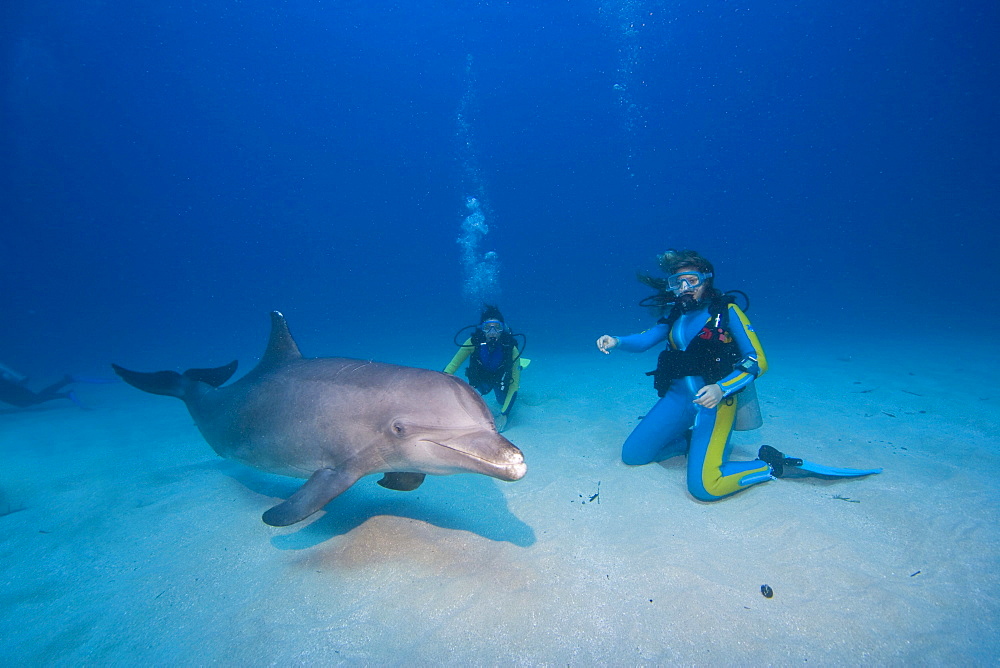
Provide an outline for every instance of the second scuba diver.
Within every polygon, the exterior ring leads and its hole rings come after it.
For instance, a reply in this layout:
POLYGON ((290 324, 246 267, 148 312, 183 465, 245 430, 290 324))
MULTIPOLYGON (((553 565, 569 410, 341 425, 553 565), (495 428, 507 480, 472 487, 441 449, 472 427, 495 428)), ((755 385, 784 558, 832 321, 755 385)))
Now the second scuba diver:
POLYGON ((524 344, 519 351, 516 337, 506 325, 502 314, 495 305, 486 305, 482 311, 479 324, 473 327, 473 333, 464 341, 443 372, 454 375, 465 361, 469 360, 466 374, 469 384, 484 396, 493 391, 501 409, 495 419, 497 430, 502 432, 505 428, 519 388, 521 369, 527 366, 529 361, 521 357, 524 344))
POLYGON ((71 390, 63 392, 59 391, 69 384, 74 383, 77 379, 69 375, 37 392, 28 389, 26 385, 28 381, 27 377, 14 371, 5 365, 0 364, 0 401, 17 407, 24 408, 58 399, 69 399, 79 405, 79 401, 71 390))
POLYGON ((622 462, 639 466, 687 452, 687 486, 694 498, 712 502, 795 469, 825 476, 851 477, 879 473, 882 469, 837 469, 786 456, 770 446, 762 446, 755 461, 730 461, 730 439, 737 417, 737 394, 742 392, 750 401, 745 405, 750 424, 742 428, 759 428, 760 420, 753 381, 768 370, 766 358, 758 337, 745 313, 734 303, 734 299, 713 287, 714 269, 711 263, 694 251, 669 250, 657 257, 661 268, 669 276, 664 280, 640 275, 642 281, 660 290, 672 308, 655 326, 639 334, 618 337, 602 334, 596 345, 605 355, 614 348, 637 353, 667 341, 667 348, 660 354, 656 370, 648 374, 654 376, 654 387, 661 398, 628 437, 622 448, 622 462))

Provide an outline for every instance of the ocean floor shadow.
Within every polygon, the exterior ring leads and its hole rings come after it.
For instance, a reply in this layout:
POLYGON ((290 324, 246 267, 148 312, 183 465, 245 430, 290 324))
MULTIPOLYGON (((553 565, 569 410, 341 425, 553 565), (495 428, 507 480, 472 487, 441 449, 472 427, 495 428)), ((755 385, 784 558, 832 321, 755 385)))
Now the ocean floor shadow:
POLYGON ((867 479, 881 474, 873 474, 858 476, 844 476, 826 475, 814 473, 795 471, 789 472, 788 468, 780 480, 794 481, 800 484, 805 483, 813 486, 824 487, 829 487, 838 484, 867 479))
POLYGON ((543 392, 535 390, 520 390, 518 393, 518 400, 521 404, 532 407, 538 407, 550 402, 558 396, 553 392, 543 392))
MULTIPOLYGON (((508 542, 524 548, 535 543, 536 537, 533 529, 510 512, 497 482, 485 476, 460 474, 452 476, 429 476, 419 489, 411 492, 399 492, 385 489, 375 484, 380 475, 366 476, 326 506, 324 515, 296 532, 275 537, 272 542, 280 549, 297 550, 316 546, 334 537, 344 535, 374 516, 387 515, 418 520, 446 529, 471 532, 490 540, 508 542)), ((254 492, 266 496, 279 499, 287 498, 303 484, 303 480, 271 475, 231 462, 217 462, 219 470, 254 492)))
POLYGON ((21 503, 12 501, 4 491, 0 488, 0 518, 28 509, 27 507, 21 503))

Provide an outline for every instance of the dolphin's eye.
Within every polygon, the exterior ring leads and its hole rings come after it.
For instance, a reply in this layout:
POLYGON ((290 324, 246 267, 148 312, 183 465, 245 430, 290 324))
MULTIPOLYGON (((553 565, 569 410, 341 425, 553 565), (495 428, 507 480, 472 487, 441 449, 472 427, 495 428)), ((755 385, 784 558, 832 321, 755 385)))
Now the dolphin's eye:
POLYGON ((404 425, 398 422, 392 423, 392 430, 395 435, 400 436, 404 435, 405 431, 404 425))

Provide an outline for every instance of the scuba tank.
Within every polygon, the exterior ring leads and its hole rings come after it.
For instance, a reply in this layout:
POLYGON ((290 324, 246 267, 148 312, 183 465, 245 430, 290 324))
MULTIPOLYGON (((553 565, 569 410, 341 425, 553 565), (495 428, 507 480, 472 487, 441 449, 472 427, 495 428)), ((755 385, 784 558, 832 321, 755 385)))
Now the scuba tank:
POLYGON ((763 421, 759 403, 758 396, 755 385, 755 381, 752 381, 742 390, 736 394, 737 408, 733 429, 736 431, 749 431, 757 429, 763 425, 763 421))

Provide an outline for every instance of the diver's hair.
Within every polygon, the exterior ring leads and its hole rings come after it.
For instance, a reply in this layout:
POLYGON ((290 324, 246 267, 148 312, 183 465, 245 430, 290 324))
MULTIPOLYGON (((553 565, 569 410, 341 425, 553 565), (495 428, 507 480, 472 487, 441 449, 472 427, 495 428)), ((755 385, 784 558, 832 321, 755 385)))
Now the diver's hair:
MULTIPOLYGON (((669 249, 657 256, 658 263, 662 271, 668 275, 673 275, 683 268, 692 267, 703 273, 715 274, 713 265, 696 251, 692 250, 686 250, 678 251, 674 249, 669 249)), ((637 273, 637 280, 659 291, 668 292, 667 278, 655 277, 642 273, 637 273)), ((714 278, 708 278, 706 284, 708 296, 717 296, 718 292, 714 289, 714 278)))
POLYGON ((636 277, 639 281, 647 285, 656 290, 665 292, 667 289, 667 282, 665 278, 655 277, 641 272, 637 272, 636 277))
POLYGON ((673 249, 669 249, 657 257, 660 267, 668 276, 673 274, 686 267, 693 267, 703 273, 710 273, 714 274, 714 267, 709 261, 693 250, 688 250, 678 251, 673 249))
POLYGON ((484 304, 484 307, 480 317, 480 323, 490 320, 497 320, 505 323, 504 317, 496 305, 484 304))

